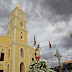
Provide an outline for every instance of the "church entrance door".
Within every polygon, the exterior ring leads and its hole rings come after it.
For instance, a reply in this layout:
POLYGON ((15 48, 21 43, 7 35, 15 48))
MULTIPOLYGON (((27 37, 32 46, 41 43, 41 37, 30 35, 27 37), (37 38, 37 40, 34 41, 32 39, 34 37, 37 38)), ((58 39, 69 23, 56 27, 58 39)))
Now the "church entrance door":
POLYGON ((25 72, 25 69, 24 64, 25 63, 21 62, 20 67, 20 72, 25 72))
POLYGON ((0 72, 3 72, 3 70, 0 70, 0 72))

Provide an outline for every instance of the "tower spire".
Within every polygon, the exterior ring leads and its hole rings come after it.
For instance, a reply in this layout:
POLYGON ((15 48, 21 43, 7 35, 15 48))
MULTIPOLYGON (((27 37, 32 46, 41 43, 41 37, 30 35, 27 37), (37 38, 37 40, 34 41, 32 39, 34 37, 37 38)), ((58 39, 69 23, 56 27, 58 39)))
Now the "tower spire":
POLYGON ((20 0, 18 0, 18 2, 16 6, 15 9, 16 7, 19 8, 21 11, 22 9, 19 3, 20 0))

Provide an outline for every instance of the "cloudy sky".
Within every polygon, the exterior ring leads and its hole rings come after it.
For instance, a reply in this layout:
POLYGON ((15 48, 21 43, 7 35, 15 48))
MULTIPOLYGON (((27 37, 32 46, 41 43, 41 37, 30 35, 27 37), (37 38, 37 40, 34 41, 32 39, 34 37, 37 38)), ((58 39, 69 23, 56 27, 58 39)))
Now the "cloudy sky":
MULTIPOLYGON (((56 49, 58 49, 61 56, 62 54, 61 61, 61 62, 71 60, 72 58, 72 40, 71 36, 72 30, 72 0, 20 0, 20 4, 25 13, 26 13, 27 17, 27 24, 28 36, 28 40, 29 46, 30 44, 33 48, 34 35, 35 33, 37 44, 40 44, 41 48, 41 60, 45 60, 48 63, 49 67, 55 66, 59 65, 58 62, 57 58, 55 57, 54 56, 56 52, 56 49), (53 64, 52 66, 51 60, 51 56, 49 46, 49 39, 52 45, 52 49, 51 47, 53 60, 53 64)), ((6 35, 6 34, 8 30, 8 28, 9 16, 12 11, 16 5, 18 1, 19 0, 0 0, 0 35, 6 35)))

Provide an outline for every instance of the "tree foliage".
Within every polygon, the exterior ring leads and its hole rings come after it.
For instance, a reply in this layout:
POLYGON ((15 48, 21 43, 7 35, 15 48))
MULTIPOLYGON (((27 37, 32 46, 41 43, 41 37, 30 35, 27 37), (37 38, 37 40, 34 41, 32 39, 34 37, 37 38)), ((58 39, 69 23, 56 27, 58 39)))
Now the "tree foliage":
MULTIPOLYGON (((39 60, 32 62, 32 63, 29 67, 29 72, 50 72, 48 68, 48 66, 45 61, 40 61, 39 60)), ((52 72, 52 71, 51 70, 51 72, 52 72)), ((54 71, 53 70, 53 72, 54 72, 54 71)))
POLYGON ((72 70, 72 64, 70 62, 68 65, 67 63, 67 68, 68 70, 72 70))

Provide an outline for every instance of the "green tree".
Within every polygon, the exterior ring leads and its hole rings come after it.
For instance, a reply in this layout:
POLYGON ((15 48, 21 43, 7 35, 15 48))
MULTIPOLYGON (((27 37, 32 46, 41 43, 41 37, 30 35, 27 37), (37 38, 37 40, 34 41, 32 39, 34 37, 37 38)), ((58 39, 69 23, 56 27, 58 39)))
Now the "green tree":
POLYGON ((67 68, 68 70, 72 70, 72 64, 70 62, 68 65, 67 63, 67 68))

